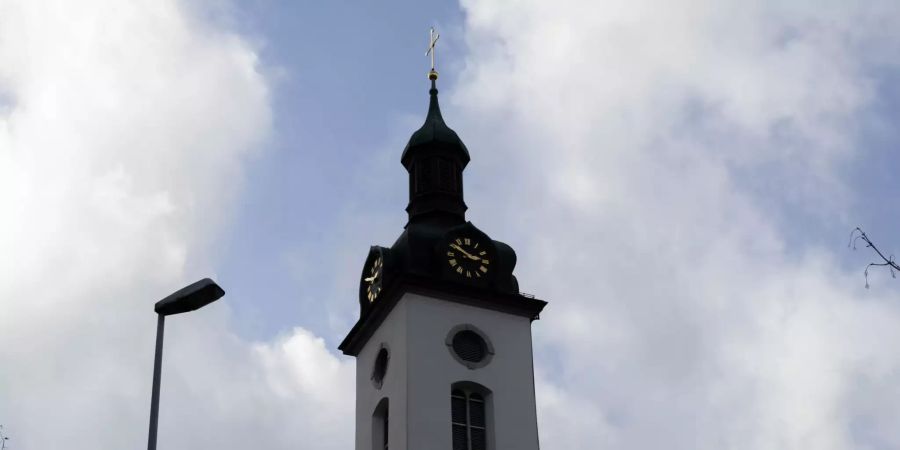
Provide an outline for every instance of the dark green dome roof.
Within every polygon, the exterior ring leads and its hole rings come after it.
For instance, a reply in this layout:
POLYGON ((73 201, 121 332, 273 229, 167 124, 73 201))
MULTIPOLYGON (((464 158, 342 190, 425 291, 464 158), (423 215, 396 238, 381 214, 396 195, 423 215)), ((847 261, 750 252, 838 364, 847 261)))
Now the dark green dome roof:
POLYGON ((421 152, 438 152, 458 160, 463 168, 470 160, 468 150, 455 131, 448 127, 441 114, 437 96, 438 92, 433 81, 429 91, 430 97, 429 109, 424 124, 416 131, 412 135, 402 154, 401 161, 404 166, 409 168, 409 164, 416 153, 421 152))

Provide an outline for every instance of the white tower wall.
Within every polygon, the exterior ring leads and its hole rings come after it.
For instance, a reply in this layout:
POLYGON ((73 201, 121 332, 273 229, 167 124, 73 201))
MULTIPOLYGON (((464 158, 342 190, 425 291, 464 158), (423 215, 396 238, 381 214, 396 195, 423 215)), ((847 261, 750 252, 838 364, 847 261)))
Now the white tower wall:
POLYGON ((531 327, 530 318, 417 294, 405 293, 360 351, 357 362, 357 409, 356 450, 373 450, 373 413, 381 398, 389 397, 389 442, 391 450, 452 450, 450 392, 454 383, 463 382, 477 383, 490 391, 488 402, 488 448, 494 450, 539 450, 534 387, 531 327), (445 342, 451 330, 460 325, 474 325, 491 343, 494 353, 489 363, 482 368, 470 369, 454 358, 445 342), (377 389, 371 379, 375 358, 383 344, 389 349, 390 359, 382 387, 377 389))

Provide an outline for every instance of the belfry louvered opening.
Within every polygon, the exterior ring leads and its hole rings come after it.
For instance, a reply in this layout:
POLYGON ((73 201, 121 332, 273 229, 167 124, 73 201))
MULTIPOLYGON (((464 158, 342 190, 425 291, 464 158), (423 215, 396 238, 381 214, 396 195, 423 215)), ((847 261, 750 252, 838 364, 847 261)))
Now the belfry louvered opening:
POLYGON ((373 369, 371 378, 376 388, 381 389, 388 366, 389 358, 388 348, 382 347, 377 354, 373 369))
POLYGON ((445 343, 449 352, 455 360, 469 369, 474 370, 482 368, 488 365, 492 359, 495 352, 494 348, 487 335, 472 324, 459 324, 450 329, 445 339, 445 343))
POLYGON ((486 404, 485 397, 476 392, 472 392, 462 389, 452 389, 451 397, 452 446, 453 450, 487 450, 487 433, 486 404))
POLYGON ((469 330, 462 330, 453 337, 452 345, 454 351, 460 359, 470 362, 480 362, 485 358, 487 351, 487 347, 485 341, 476 332, 469 330))
POLYGON ((382 398, 376 407, 373 413, 372 442, 372 450, 389 450, 389 442, 388 438, 389 424, 389 402, 388 398, 382 398))

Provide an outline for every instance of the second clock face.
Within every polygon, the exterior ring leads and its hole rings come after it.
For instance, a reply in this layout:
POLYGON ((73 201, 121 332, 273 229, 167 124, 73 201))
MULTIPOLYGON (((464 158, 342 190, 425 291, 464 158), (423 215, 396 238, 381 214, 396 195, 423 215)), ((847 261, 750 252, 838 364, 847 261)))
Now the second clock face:
POLYGON ((476 279, 481 278, 489 272, 492 263, 489 257, 488 250, 485 245, 471 238, 461 237, 450 241, 446 250, 446 258, 451 270, 460 276, 467 278, 472 278, 476 279))
POLYGON ((368 272, 368 276, 362 280, 366 283, 366 292, 368 300, 370 303, 374 301, 380 293, 382 287, 383 269, 383 260, 382 256, 378 256, 373 262, 368 272))

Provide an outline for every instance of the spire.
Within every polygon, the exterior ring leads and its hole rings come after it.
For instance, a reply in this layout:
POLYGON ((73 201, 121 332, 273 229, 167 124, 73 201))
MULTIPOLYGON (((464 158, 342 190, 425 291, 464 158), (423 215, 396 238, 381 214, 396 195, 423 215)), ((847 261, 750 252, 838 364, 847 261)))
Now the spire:
POLYGON ((432 78, 429 93, 430 98, 428 111, 423 125, 413 133, 401 157, 401 161, 408 171, 413 154, 425 150, 426 146, 429 150, 443 149, 443 155, 458 160, 464 168, 471 158, 466 147, 455 131, 450 128, 443 119, 439 104, 436 81, 432 78))
POLYGON ((463 199, 463 186, 462 173, 470 158, 467 148, 459 137, 445 122, 440 111, 436 82, 438 74, 434 67, 434 45, 440 35, 435 35, 432 28, 428 53, 432 58, 432 67, 428 74, 431 85, 429 92, 429 108, 423 125, 413 133, 401 157, 401 162, 410 174, 410 201, 407 210, 411 222, 418 217, 438 215, 449 218, 454 222, 464 222, 465 205, 463 199))
POLYGON ((429 90, 429 108, 426 116, 425 123, 435 123, 440 122, 445 128, 446 125, 441 114, 438 98, 438 90, 436 86, 437 72, 432 70, 429 74, 429 78, 431 81, 431 87, 429 90))

